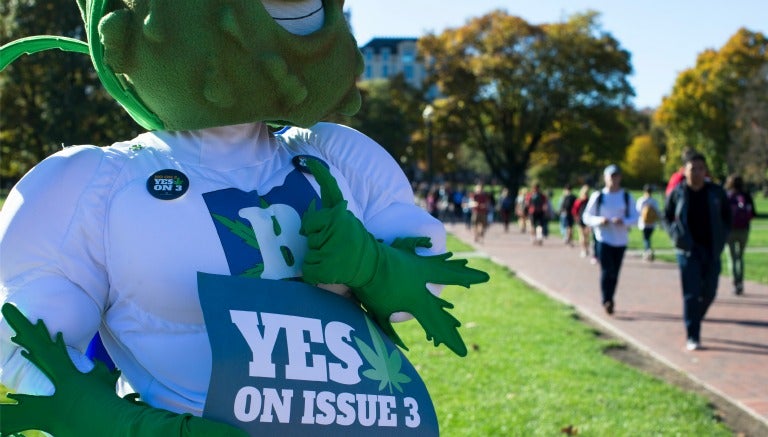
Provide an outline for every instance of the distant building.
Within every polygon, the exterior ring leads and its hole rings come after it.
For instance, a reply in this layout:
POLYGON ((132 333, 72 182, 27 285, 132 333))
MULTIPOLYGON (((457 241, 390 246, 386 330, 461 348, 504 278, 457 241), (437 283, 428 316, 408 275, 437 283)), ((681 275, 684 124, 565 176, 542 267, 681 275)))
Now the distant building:
POLYGON ((402 73, 407 83, 420 90, 427 77, 426 69, 423 63, 417 61, 417 38, 382 38, 376 37, 360 48, 365 62, 365 69, 360 80, 387 79, 402 73))

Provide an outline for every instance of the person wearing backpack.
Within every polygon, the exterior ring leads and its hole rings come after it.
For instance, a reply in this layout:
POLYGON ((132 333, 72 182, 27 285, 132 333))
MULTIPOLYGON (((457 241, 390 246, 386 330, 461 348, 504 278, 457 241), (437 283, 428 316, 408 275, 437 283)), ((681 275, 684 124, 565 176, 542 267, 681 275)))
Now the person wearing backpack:
POLYGON ((502 190, 500 196, 501 200, 499 204, 499 211, 505 233, 508 233, 510 220, 513 212, 515 200, 513 196, 510 194, 509 189, 505 187, 502 190))
POLYGON ((638 217, 631 194, 621 188, 621 172, 618 166, 611 164, 603 170, 605 187, 591 195, 583 215, 583 221, 592 228, 597 242, 597 255, 601 270, 600 281, 602 304, 607 314, 613 315, 615 306, 615 293, 620 271, 628 240, 629 228, 637 223, 638 217))
POLYGON ((724 187, 727 191, 728 201, 732 214, 732 227, 727 241, 730 264, 735 295, 742 295, 744 290, 743 284, 744 272, 744 253, 749 235, 750 227, 750 222, 757 214, 754 202, 749 192, 744 189, 742 177, 734 174, 729 176, 726 180, 724 187))
POLYGON ((585 184, 581 187, 578 195, 575 200, 571 209, 571 214, 576 224, 578 224, 580 232, 579 235, 579 241, 581 248, 580 257, 585 258, 590 256, 590 249, 592 238, 590 229, 583 220, 583 214, 590 196, 590 186, 585 184))
POLYGON ((563 193, 558 207, 561 226, 563 233, 564 243, 569 246, 573 246, 573 236, 574 218, 571 211, 576 200, 576 196, 572 192, 571 185, 567 183, 564 187, 563 193))
POLYGON ((549 203, 546 195, 542 192, 538 183, 534 183, 531 190, 526 199, 526 208, 529 219, 530 217, 531 231, 531 240, 534 245, 542 245, 544 236, 544 228, 547 224, 546 216, 549 212, 549 203))
POLYGON ((661 214, 657 201, 652 197, 653 187, 649 184, 645 184, 643 188, 643 194, 636 202, 635 208, 639 216, 638 223, 638 227, 642 233, 643 237, 643 261, 654 261, 654 253, 652 248, 651 237, 655 229, 656 223, 660 220, 661 214))

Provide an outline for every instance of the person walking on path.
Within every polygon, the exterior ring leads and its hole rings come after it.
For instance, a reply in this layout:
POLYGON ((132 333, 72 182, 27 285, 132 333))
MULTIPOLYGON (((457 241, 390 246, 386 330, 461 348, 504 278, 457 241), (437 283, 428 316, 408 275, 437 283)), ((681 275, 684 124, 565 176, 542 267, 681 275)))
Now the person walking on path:
POLYGON ((593 229, 595 238, 597 242, 597 255, 601 270, 600 281, 602 304, 608 315, 613 314, 615 306, 614 298, 620 271, 628 240, 628 230, 637 223, 638 217, 631 194, 621 188, 621 172, 618 166, 611 164, 603 170, 605 187, 591 195, 583 215, 583 221, 593 229))
POLYGON ((732 228, 727 241, 729 252, 729 257, 733 283, 734 288, 732 293, 739 295, 743 294, 744 262, 744 253, 749 235, 751 221, 757 214, 753 199, 749 192, 744 189, 742 176, 737 175, 731 175, 726 180, 724 188, 727 190, 727 194, 732 214, 732 228))
POLYGON ((592 242, 591 231, 590 229, 583 220, 583 214, 589 199, 589 193, 590 189, 588 185, 583 185, 580 189, 578 196, 577 196, 571 209, 571 214, 575 222, 579 227, 579 241, 581 248, 580 257, 585 258, 590 256, 590 247, 592 242))
POLYGON ((509 230, 509 226, 514 207, 515 202, 515 198, 510 194, 509 189, 505 187, 502 190, 500 195, 499 210, 500 215, 503 226, 504 231, 506 234, 509 230))
POLYGON ((544 239, 548 239, 549 235, 549 223, 555 218, 554 209, 552 201, 554 194, 553 190, 549 190, 545 193, 546 201, 546 205, 545 212, 542 224, 542 234, 544 239))
POLYGON ((561 226, 564 232, 563 239, 564 243, 569 246, 573 246, 573 237, 574 217, 571 212, 571 211, 576 200, 576 196, 572 193, 570 184, 566 184, 558 207, 561 226))
POLYGON ((731 226, 731 212, 727 196, 724 189, 706 178, 707 168, 705 157, 698 152, 687 157, 684 167, 685 179, 672 191, 667 200, 664 212, 665 227, 676 248, 682 286, 683 302, 683 317, 687 336, 686 349, 692 351, 701 349, 701 324, 710 306, 715 299, 721 267, 720 256, 726 243, 731 226))
POLYGON ((515 200, 515 212, 518 222, 518 226, 521 233, 526 233, 528 219, 526 207, 526 200, 528 192, 527 188, 523 187, 519 189, 518 194, 515 200))
POLYGON ((643 261, 654 261, 654 254, 651 241, 652 235, 655 229, 656 224, 661 217, 661 211, 657 202, 652 196, 653 190, 652 185, 646 184, 643 188, 643 194, 636 202, 635 208, 639 216, 638 223, 638 227, 642 233, 643 239, 643 261))
POLYGON ((477 183, 475 187, 469 202, 469 206, 471 209, 471 221, 474 232, 474 242, 482 242, 486 231, 489 224, 488 217, 491 206, 491 200, 489 195, 485 190, 483 183, 477 183))
POLYGON ((538 183, 534 183, 530 192, 526 198, 526 211, 530 219, 531 233, 531 240, 534 245, 542 245, 544 236, 544 226, 547 226, 546 216, 549 212, 549 202, 545 194, 542 192, 538 183))

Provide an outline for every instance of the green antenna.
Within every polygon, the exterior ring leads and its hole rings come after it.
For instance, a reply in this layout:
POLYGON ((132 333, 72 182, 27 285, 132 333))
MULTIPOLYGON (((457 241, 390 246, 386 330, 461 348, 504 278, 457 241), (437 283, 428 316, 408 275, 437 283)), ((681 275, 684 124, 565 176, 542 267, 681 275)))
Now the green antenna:
POLYGON ((88 46, 85 42, 76 39, 65 37, 42 35, 44 36, 34 36, 19 39, 0 47, 0 72, 23 54, 31 54, 52 49, 59 49, 63 51, 76 52, 86 54, 90 54, 88 46))
POLYGON ((107 0, 95 0, 89 4, 87 24, 88 43, 76 39, 58 36, 42 35, 22 38, 0 47, 0 72, 23 54, 31 54, 52 49, 59 49, 63 51, 80 53, 89 55, 101 82, 109 94, 113 96, 126 110, 135 121, 144 128, 150 130, 164 130, 164 124, 141 100, 130 88, 120 81, 118 77, 104 62, 103 50, 98 33, 98 23, 106 12, 107 0))

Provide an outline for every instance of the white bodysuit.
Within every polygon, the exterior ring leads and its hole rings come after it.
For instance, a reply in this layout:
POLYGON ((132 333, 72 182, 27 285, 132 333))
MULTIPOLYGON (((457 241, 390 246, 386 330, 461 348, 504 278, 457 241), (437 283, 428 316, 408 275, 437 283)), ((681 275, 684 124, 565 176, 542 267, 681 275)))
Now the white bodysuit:
MULTIPOLYGON (((130 385, 148 404, 176 412, 202 413, 213 360, 197 292, 197 272, 242 276, 256 268, 266 280, 301 276, 301 262, 305 249, 299 230, 302 206, 308 202, 306 187, 319 194, 314 178, 297 170, 292 161, 296 155, 314 155, 329 165, 351 210, 374 236, 390 243, 395 237, 429 236, 434 247, 419 254, 443 253, 446 248, 443 225, 414 204, 411 186, 389 154, 369 138, 352 129, 332 124, 319 124, 309 129, 294 128, 273 136, 263 124, 248 124, 188 132, 145 133, 132 140, 107 147, 81 146, 68 148, 46 159, 21 180, 9 196, 0 215, 0 302, 14 302, 30 320, 43 319, 52 333, 62 332, 74 360, 84 369, 90 364, 81 355, 98 329, 111 356, 130 385), (176 199, 158 199, 149 192, 159 182, 151 177, 173 169, 188 178, 179 185, 187 191, 176 199), (262 249, 242 242, 227 219, 252 228, 262 249), (289 248, 297 262, 287 263, 273 244, 289 248), (275 233, 275 218, 281 229, 275 233)), ((0 323, 0 383, 21 393, 50 394, 53 386, 20 352, 10 340, 12 332, 5 322, 0 323)))

